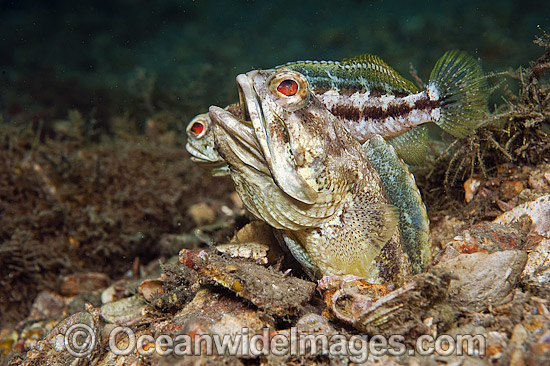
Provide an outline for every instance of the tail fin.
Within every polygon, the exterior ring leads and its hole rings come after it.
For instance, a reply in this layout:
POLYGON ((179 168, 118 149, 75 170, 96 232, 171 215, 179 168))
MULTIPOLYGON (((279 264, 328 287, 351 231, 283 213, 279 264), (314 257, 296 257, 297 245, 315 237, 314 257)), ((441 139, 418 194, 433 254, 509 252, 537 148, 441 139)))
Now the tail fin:
POLYGON ((432 98, 438 98, 441 106, 441 115, 436 124, 444 130, 456 137, 461 138, 472 134, 479 125, 487 108, 487 88, 486 79, 478 62, 463 51, 452 50, 447 52, 438 60, 430 76, 428 90, 432 98))

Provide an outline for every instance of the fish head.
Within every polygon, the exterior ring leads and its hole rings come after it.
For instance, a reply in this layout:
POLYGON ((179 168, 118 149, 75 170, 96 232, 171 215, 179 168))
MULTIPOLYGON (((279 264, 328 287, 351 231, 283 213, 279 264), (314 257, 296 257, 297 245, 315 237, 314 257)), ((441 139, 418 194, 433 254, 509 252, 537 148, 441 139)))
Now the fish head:
POLYGON ((277 202, 284 202, 286 197, 281 197, 281 192, 273 180, 267 163, 264 157, 250 122, 238 119, 235 115, 226 110, 212 105, 209 110, 209 116, 214 123, 213 127, 216 148, 221 158, 226 162, 235 185, 236 190, 241 198, 245 207, 255 216, 278 228, 283 228, 282 224, 270 214, 275 209, 273 204, 265 202, 263 195, 277 202))
POLYGON ((341 138, 343 128, 329 111, 315 96, 307 79, 300 72, 284 69, 273 69, 269 70, 256 70, 237 76, 237 80, 243 116, 250 121, 260 148, 273 178, 282 191, 298 201, 308 204, 312 204, 318 201, 331 185, 328 179, 332 160, 339 155, 346 153, 348 140, 341 138))
POLYGON ((214 106, 209 108, 209 116, 212 121, 217 151, 228 166, 237 191, 249 211, 275 228, 295 230, 317 226, 324 221, 328 221, 341 207, 344 197, 349 194, 349 181, 357 182, 359 173, 356 162, 364 159, 360 145, 314 96, 306 79, 299 73, 287 70, 258 70, 237 76, 240 98, 241 118, 227 110, 214 106))
POLYGON ((191 154, 191 160, 204 168, 210 169, 213 175, 227 175, 229 172, 227 165, 216 150, 213 129, 213 125, 208 113, 198 115, 191 120, 186 128, 187 138, 186 150, 191 154))

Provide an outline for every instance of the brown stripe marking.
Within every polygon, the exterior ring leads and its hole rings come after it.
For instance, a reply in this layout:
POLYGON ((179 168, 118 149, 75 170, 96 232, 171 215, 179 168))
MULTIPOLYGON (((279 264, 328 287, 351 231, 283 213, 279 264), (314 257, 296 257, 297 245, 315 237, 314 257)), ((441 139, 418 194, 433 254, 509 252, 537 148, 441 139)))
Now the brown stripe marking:
POLYGON ((383 120, 389 117, 398 118, 406 115, 415 110, 425 110, 434 109, 440 107, 439 101, 432 101, 427 98, 423 98, 416 101, 412 108, 408 103, 404 102, 397 104, 390 104, 386 110, 384 108, 375 106, 368 106, 361 109, 356 107, 344 104, 342 105, 337 105, 331 108, 331 113, 340 118, 348 120, 357 121, 364 119, 383 120))

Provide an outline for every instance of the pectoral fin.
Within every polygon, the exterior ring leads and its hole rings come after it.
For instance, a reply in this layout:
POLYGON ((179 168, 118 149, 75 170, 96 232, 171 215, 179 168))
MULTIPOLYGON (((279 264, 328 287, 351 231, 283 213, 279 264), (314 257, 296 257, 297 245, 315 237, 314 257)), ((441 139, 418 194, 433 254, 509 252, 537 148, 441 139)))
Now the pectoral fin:
POLYGON ((419 165, 425 160, 428 153, 428 139, 429 141, 428 128, 426 125, 421 125, 410 130, 398 136, 388 140, 389 144, 393 146, 399 156, 408 164, 415 165, 419 165))
POLYGON ((317 244, 315 238, 300 238, 311 255, 316 265, 321 269, 322 275, 339 275, 352 274, 363 277, 372 281, 379 281, 378 269, 376 260, 384 247, 394 234, 398 223, 395 207, 389 204, 368 202, 367 197, 359 197, 352 206, 345 209, 340 217, 340 220, 332 225, 328 225, 320 230, 320 235, 325 239, 321 245, 317 244))

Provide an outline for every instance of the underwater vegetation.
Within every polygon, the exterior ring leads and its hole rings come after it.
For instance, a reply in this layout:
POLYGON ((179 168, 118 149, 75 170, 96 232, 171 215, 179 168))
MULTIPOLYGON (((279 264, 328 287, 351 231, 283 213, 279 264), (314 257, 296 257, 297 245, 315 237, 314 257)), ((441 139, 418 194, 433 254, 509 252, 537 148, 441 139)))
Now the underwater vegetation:
MULTIPOLYGON (((498 105, 492 113, 487 115, 475 134, 462 139, 453 139, 443 153, 437 157, 430 168, 422 170, 424 174, 417 175, 424 199, 435 204, 428 207, 432 214, 450 203, 449 196, 457 200, 463 193, 458 188, 467 178, 478 177, 487 182, 489 177, 498 174, 497 169, 503 170, 503 166, 533 166, 550 161, 550 91, 547 72, 550 68, 550 36, 545 32, 533 42, 544 49, 543 54, 528 66, 488 76, 497 82, 494 93, 500 95, 504 103, 498 105), (503 81, 503 76, 518 83, 517 93, 512 91, 509 83, 503 81), (438 182, 444 182, 443 187, 438 187, 438 182)), ((476 207, 475 216, 478 220, 488 211, 494 212, 496 201, 488 207, 476 207)))
MULTIPOLYGON (((162 234, 189 232, 195 224, 187 212, 188 207, 202 199, 229 201, 223 198, 233 190, 229 184, 203 177, 192 166, 182 145, 166 142, 162 144, 152 143, 136 136, 95 144, 91 144, 80 138, 39 141, 38 133, 29 127, 24 129, 2 124, 0 138, 0 218, 0 286, 4 294, 0 297, 1 322, 8 323, 19 319, 26 314, 36 294, 43 289, 56 289, 62 275, 98 270, 115 279, 131 269, 131 262, 138 259, 147 262, 158 257, 162 250, 158 244, 162 234)), ((73 120, 68 129, 76 134, 83 121, 73 120)), ((63 127, 58 127, 58 134, 69 131, 63 127)), ((170 250, 176 254, 178 248, 170 250)))

